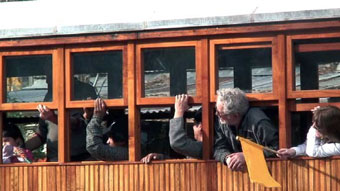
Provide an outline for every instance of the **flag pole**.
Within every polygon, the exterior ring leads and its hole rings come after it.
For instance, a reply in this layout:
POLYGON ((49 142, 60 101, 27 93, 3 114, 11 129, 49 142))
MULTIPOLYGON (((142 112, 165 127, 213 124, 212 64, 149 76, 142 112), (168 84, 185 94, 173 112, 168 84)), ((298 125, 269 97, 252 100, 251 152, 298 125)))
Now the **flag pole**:
MULTIPOLYGON (((265 146, 263 146, 261 145, 264 150, 277 154, 279 154, 277 151, 265 146)), ((236 139, 239 140, 239 136, 236 136, 236 139)), ((256 144, 257 144, 257 143, 256 142, 256 144)))

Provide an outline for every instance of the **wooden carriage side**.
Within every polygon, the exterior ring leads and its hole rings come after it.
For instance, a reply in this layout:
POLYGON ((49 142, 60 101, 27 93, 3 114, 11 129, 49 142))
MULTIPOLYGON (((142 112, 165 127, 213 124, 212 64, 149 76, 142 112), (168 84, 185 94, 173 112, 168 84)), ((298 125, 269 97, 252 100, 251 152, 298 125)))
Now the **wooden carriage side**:
MULTIPOLYGON (((293 113, 308 111, 318 105, 333 105, 340 106, 340 102, 329 101, 321 103, 319 98, 337 98, 340 93, 340 89, 318 89, 316 78, 298 89, 295 59, 297 53, 308 53, 334 51, 339 51, 340 25, 338 19, 326 20, 299 21, 288 23, 269 23, 239 26, 198 27, 186 29, 158 30, 103 34, 79 34, 71 36, 65 36, 6 39, 0 41, 0 74, 1 78, 0 97, 1 124, 3 124, 3 114, 12 111, 28 111, 35 110, 38 104, 42 103, 58 111, 59 136, 58 155, 58 162, 47 162, 28 164, 0 164, 0 189, 5 191, 14 190, 340 190, 340 161, 338 157, 323 159, 316 159, 305 157, 290 160, 268 159, 268 164, 271 174, 283 187, 270 189, 251 183, 247 173, 232 172, 224 165, 212 160, 214 105, 216 98, 215 93, 219 85, 217 50, 269 49, 272 75, 272 88, 267 92, 255 92, 250 91, 247 95, 253 106, 272 107, 278 113, 279 144, 281 148, 292 146, 292 117, 293 113), (143 58, 143 50, 150 49, 177 48, 179 47, 191 47, 194 51, 196 87, 191 104, 201 105, 203 114, 203 160, 185 159, 155 161, 148 165, 140 163, 141 153, 141 133, 140 124, 141 108, 157 106, 173 106, 174 96, 157 97, 145 96, 143 58), (129 160, 122 162, 104 162, 100 161, 82 162, 70 162, 70 152, 69 111, 76 108, 93 107, 93 100, 78 101, 72 99, 72 82, 73 78, 72 53, 102 52, 106 51, 122 51, 122 97, 107 99, 107 107, 128 109, 129 129, 129 160), (52 55, 53 89, 53 102, 9 103, 6 99, 6 58, 10 56, 45 55, 52 55)), ((247 70, 234 71, 234 76, 238 76, 245 72, 251 72, 249 67, 247 70)), ((318 68, 317 62, 312 73, 317 76, 318 68)))

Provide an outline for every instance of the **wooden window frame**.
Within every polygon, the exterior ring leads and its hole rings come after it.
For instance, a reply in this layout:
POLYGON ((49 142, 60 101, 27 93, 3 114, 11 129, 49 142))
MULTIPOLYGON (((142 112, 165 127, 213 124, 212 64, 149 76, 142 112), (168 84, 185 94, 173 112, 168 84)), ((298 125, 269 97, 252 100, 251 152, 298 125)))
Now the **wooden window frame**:
POLYGON ((289 106, 289 111, 309 111, 315 107, 318 106, 334 105, 335 106, 340 107, 340 103, 295 103, 295 98, 309 98, 332 97, 338 97, 340 94, 340 90, 335 89, 331 90, 295 90, 295 72, 294 55, 296 51, 301 52, 327 51, 336 50, 340 50, 340 43, 323 43, 303 44, 294 46, 293 44, 294 40, 308 40, 319 39, 336 38, 340 38, 340 33, 338 32, 330 33, 323 33, 303 34, 287 35, 286 39, 287 49, 286 47, 287 53, 287 99, 292 99, 293 101, 289 106))
MULTIPOLYGON (((2 94, 0 97, 0 109, 1 113, 9 111, 13 111, 22 110, 27 111, 32 110, 36 110, 38 105, 41 104, 45 105, 51 109, 58 111, 58 126, 61 126, 58 129, 58 134, 61 138, 58 141, 58 162, 64 163, 69 160, 69 152, 67 147, 69 138, 68 137, 68 128, 65 127, 66 121, 69 120, 65 117, 64 92, 64 49, 59 47, 53 48, 48 48, 41 50, 37 49, 31 50, 21 50, 5 52, 0 52, 0 77, 3 81, 0 87, 0 91, 2 94), (4 57, 9 56, 30 56, 33 55, 52 55, 52 80, 53 98, 51 102, 42 102, 20 103, 4 103, 5 74, 4 75, 5 69, 4 57)), ((0 122, 3 122, 3 117, 1 114, 0 118, 0 122)), ((2 127, 3 123, 0 123, 1 127, 2 127)), ((0 152, 2 155, 2 150, 0 152)), ((0 140, 2 140, 1 136, 0 140)), ((0 162, 2 162, 1 158, 0 162)))
POLYGON ((180 41, 172 42, 150 43, 140 43, 136 44, 136 61, 137 93, 137 105, 139 106, 166 105, 170 105, 174 104, 175 100, 174 96, 164 97, 143 97, 142 95, 144 84, 143 78, 144 73, 143 68, 142 49, 161 48, 166 48, 189 47, 195 47, 195 56, 196 78, 196 95, 192 97, 191 103, 199 104, 202 100, 201 89, 202 89, 201 82, 201 77, 200 79, 202 73, 200 55, 201 50, 200 45, 200 41, 198 40, 196 41, 180 41))
MULTIPOLYGON (((236 38, 228 39, 230 38, 220 39, 214 39, 210 40, 209 45, 210 51, 209 49, 210 69, 210 102, 216 102, 216 95, 218 79, 217 71, 216 50, 218 45, 226 45, 226 49, 254 49, 259 48, 270 47, 272 54, 272 76, 273 80, 272 89, 273 91, 270 93, 246 93, 247 96, 250 101, 274 101, 278 99, 278 94, 277 90, 278 82, 276 71, 278 71, 276 68, 278 67, 276 63, 276 59, 274 54, 275 50, 275 37, 251 37, 247 38, 236 38)), ((261 105, 264 103, 258 103, 255 103, 261 105)), ((267 102, 271 105, 273 103, 267 102)))
POLYGON ((28 51, 22 51, 0 52, 0 78, 3 79, 3 83, 0 87, 0 91, 2 94, 0 97, 0 107, 2 111, 28 110, 37 110, 37 105, 42 104, 52 109, 58 109, 58 104, 59 92, 57 88, 60 81, 63 75, 59 75, 60 67, 61 62, 58 57, 62 54, 62 50, 58 48, 53 49, 36 50, 28 51), (52 55, 52 75, 53 79, 52 83, 53 93, 53 100, 50 102, 44 102, 16 103, 6 103, 4 99, 5 97, 5 88, 6 83, 5 65, 4 60, 6 56, 33 56, 36 55, 52 55))
POLYGON ((93 100, 71 100, 72 90, 73 73, 72 68, 72 58, 71 54, 74 53, 98 52, 115 51, 122 51, 122 56, 123 64, 122 62, 123 85, 122 83, 123 93, 122 98, 114 99, 105 99, 105 104, 106 102, 107 107, 127 107, 128 103, 127 90, 127 77, 126 79, 127 73, 127 49, 126 45, 107 45, 99 47, 77 47, 65 48, 65 55, 66 71, 65 78, 66 82, 65 86, 66 90, 66 109, 77 108, 81 108, 86 107, 93 108, 93 100))

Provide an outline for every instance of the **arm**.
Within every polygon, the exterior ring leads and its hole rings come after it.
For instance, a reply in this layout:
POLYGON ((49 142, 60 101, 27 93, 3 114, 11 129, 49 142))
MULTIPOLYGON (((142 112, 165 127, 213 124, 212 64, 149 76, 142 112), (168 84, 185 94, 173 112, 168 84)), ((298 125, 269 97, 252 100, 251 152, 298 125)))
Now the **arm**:
POLYGON ((117 161, 118 160, 127 160, 128 158, 128 149, 125 147, 118 146, 110 147, 110 146, 103 143, 103 138, 101 126, 102 118, 98 117, 99 116, 94 116, 91 120, 87 127, 87 131, 86 148, 89 153, 95 158, 101 160, 117 161))
POLYGON ((313 157, 327 157, 336 155, 340 155, 340 143, 330 143, 322 144, 321 142, 321 138, 316 136, 317 131, 315 128, 311 127, 307 135, 307 141, 306 152, 308 156, 313 157))
MULTIPOLYGON (((276 150, 278 149, 278 134, 277 130, 268 119, 264 119, 260 121, 259 121, 257 125, 256 126, 257 128, 252 131, 256 134, 256 137, 255 138, 258 143, 271 149, 276 150)), ((264 152, 265 157, 275 157, 275 154, 271 152, 265 151, 264 152)))
POLYGON ((215 160, 217 160, 225 164, 226 164, 226 156, 232 153, 232 150, 227 146, 228 142, 226 137, 223 133, 220 126, 220 125, 222 125, 217 122, 219 124, 215 124, 215 135, 214 152, 214 156, 215 160))
POLYGON ((279 155, 278 153, 277 155, 278 157, 284 159, 291 158, 293 157, 306 155, 306 142, 303 143, 295 147, 292 147, 288 149, 289 148, 283 148, 278 150, 279 155))
POLYGON ((306 142, 303 143, 295 147, 290 148, 293 149, 295 151, 295 155, 293 156, 302 156, 306 155, 306 142))
POLYGON ((184 127, 184 121, 183 117, 179 117, 181 118, 175 118, 170 120, 170 127, 169 134, 170 144, 171 148, 177 152, 186 156, 188 156, 196 158, 201 158, 202 156, 202 142, 195 141, 188 137, 183 127, 184 127))
POLYGON ((27 149, 31 150, 31 151, 36 149, 40 147, 42 144, 46 143, 47 136, 48 130, 48 125, 45 120, 39 119, 38 128, 36 132, 30 139, 26 141, 25 145, 27 149))
POLYGON ((86 147, 88 152, 94 157, 100 160, 124 160, 128 159, 128 150, 126 147, 118 146, 114 146, 112 147, 104 144, 103 142, 103 138, 101 125, 102 119, 105 114, 106 108, 105 104, 103 100, 99 98, 95 100, 94 109, 94 115, 87 127, 86 147))

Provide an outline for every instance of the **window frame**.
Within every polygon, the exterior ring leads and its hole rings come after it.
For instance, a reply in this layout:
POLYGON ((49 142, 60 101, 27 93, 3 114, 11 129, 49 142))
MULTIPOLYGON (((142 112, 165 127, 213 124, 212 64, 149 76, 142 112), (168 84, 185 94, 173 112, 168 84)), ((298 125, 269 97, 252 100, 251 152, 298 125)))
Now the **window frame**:
POLYGON ((58 100, 59 96, 58 83, 63 79, 62 75, 59 75, 60 69, 61 71, 62 60, 60 60, 60 56, 63 54, 62 49, 58 48, 50 48, 46 49, 39 50, 41 49, 27 50, 19 50, 4 52, 0 52, 0 78, 3 79, 2 85, 0 87, 1 96, 0 97, 0 111, 30 110, 36 110, 38 104, 43 104, 52 109, 58 109, 58 100), (43 102, 11 103, 6 103, 5 100, 6 95, 5 94, 6 85, 5 62, 5 57, 10 56, 33 56, 36 55, 52 55, 52 78, 53 98, 51 102, 43 102))
MULTIPOLYGON (((246 93, 247 97, 248 97, 249 101, 268 101, 268 104, 273 104, 269 102, 274 100, 274 105, 276 100, 278 100, 277 81, 278 83, 277 70, 277 65, 276 55, 274 54, 276 46, 275 45, 275 36, 271 37, 257 37, 235 38, 226 38, 214 39, 210 40, 209 44, 210 50, 209 54, 210 62, 210 102, 216 102, 216 93, 218 85, 218 64, 216 59, 217 53, 217 46, 222 45, 227 45, 229 49, 246 49, 267 48, 271 48, 272 56, 272 92, 268 93, 246 93), (269 44, 263 44, 267 42, 269 44)), ((259 104, 258 102, 254 104, 259 104)))
POLYGON ((142 96, 144 89, 144 73, 143 69, 144 67, 142 51, 143 49, 166 48, 189 47, 195 47, 195 56, 196 78, 196 95, 192 97, 192 103, 201 103, 202 99, 201 89, 202 89, 201 75, 202 73, 200 55, 201 49, 200 45, 200 41, 196 40, 192 40, 188 41, 173 41, 169 42, 165 41, 166 42, 143 43, 136 43, 136 74, 137 80, 136 78, 137 90, 137 105, 140 106, 164 105, 172 105, 175 99, 173 96, 165 97, 146 97, 142 96))
POLYGON ((296 103, 296 98, 311 98, 334 97, 338 97, 340 94, 340 89, 322 90, 295 90, 295 61, 294 56, 296 51, 301 52, 326 51, 336 50, 340 50, 340 42, 332 43, 317 43, 294 45, 294 40, 308 40, 319 39, 336 38, 340 38, 340 32, 335 32, 333 33, 323 33, 301 34, 292 34, 286 36, 287 52, 286 59, 287 57, 287 99, 291 99, 294 100, 290 103, 289 108, 290 111, 309 111, 315 107, 318 106, 334 105, 335 106, 340 107, 340 102, 328 103, 296 103))
POLYGON ((127 85, 126 81, 127 71, 127 47, 124 45, 118 44, 120 45, 104 45, 99 47, 99 45, 95 46, 79 47, 65 47, 65 75, 66 84, 65 82, 66 96, 66 108, 69 109, 88 107, 93 108, 93 100, 71 100, 72 90, 73 75, 72 66, 72 53, 76 53, 99 52, 115 51, 119 50, 122 51, 122 72, 123 76, 122 93, 123 93, 122 98, 114 99, 105 99, 107 107, 127 107, 127 98, 128 100, 127 91, 127 85))

